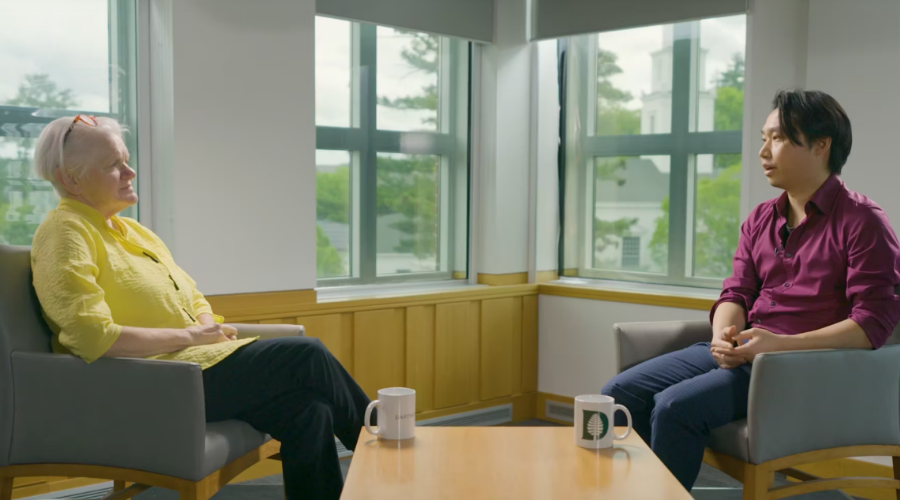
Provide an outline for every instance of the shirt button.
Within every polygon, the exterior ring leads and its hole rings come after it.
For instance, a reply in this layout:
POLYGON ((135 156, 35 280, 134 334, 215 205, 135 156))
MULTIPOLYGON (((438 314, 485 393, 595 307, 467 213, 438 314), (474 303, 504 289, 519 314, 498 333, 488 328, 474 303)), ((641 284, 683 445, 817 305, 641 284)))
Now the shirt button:
POLYGON ((775 306, 776 304, 774 301, 770 303, 770 306, 775 306))
POLYGON ((762 320, 758 319, 754 322, 756 322, 756 324, 761 324, 761 321, 762 320))
POLYGON ((789 258, 793 257, 792 256, 792 253, 786 253, 786 257, 789 258))
POLYGON ((788 288, 792 285, 789 283, 790 282, 784 284, 785 289, 786 288, 788 288))

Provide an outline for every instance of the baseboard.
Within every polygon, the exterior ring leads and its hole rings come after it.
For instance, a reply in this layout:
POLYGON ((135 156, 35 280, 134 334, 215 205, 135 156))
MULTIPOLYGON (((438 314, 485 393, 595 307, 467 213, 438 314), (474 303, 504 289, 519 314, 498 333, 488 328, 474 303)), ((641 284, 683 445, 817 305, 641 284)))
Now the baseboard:
POLYGON ((564 425, 573 425, 572 421, 562 420, 547 414, 547 402, 551 401, 574 406, 574 397, 562 396, 549 393, 538 392, 536 396, 535 414, 537 419, 548 421, 564 425))

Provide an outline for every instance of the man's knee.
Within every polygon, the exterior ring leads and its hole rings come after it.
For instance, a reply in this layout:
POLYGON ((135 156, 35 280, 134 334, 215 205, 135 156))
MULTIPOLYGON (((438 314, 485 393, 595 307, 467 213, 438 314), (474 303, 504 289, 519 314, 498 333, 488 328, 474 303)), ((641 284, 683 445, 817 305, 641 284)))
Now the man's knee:
POLYGON ((695 416, 696 408, 690 401, 690 397, 682 392, 669 390, 665 390, 654 396, 654 407, 650 418, 655 421, 659 420, 669 422, 690 422, 696 420, 695 416))
POLYGON ((601 394, 612 397, 618 403, 624 405, 633 411, 642 403, 635 395, 636 390, 629 384, 628 380, 620 375, 618 375, 605 384, 601 390, 601 394))

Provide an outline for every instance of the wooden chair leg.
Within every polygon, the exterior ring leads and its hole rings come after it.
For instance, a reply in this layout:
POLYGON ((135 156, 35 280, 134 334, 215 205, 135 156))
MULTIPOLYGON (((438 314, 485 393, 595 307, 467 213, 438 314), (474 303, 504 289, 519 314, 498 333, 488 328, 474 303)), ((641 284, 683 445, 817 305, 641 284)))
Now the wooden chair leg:
MULTIPOLYGON (((895 479, 900 479, 900 457, 892 456, 893 462, 893 474, 895 479)), ((900 500, 900 490, 896 490, 895 492, 897 500, 900 500)))
POLYGON ((0 476, 0 500, 12 500, 12 491, 14 478, 10 477, 0 476))
POLYGON ((184 486, 179 490, 179 500, 207 500, 201 498, 199 490, 196 484, 184 486))
POLYGON ((744 469, 743 494, 743 500, 766 500, 770 484, 770 480, 774 481, 774 474, 770 474, 765 466, 759 466, 745 462, 744 469))

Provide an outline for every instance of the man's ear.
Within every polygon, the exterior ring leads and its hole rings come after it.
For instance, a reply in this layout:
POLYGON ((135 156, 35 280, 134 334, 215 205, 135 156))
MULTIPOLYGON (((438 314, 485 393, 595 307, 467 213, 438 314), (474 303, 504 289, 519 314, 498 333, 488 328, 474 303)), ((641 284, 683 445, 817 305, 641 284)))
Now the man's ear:
POLYGON ((64 172, 62 168, 58 168, 54 173, 54 176, 58 182, 64 186, 64 187, 71 195, 78 196, 80 195, 82 191, 81 187, 77 181, 69 175, 64 172))
POLYGON ((830 152, 830 148, 832 141, 832 137, 823 137, 825 138, 820 138, 813 142, 813 146, 814 152, 816 156, 822 156, 826 155, 830 152))

